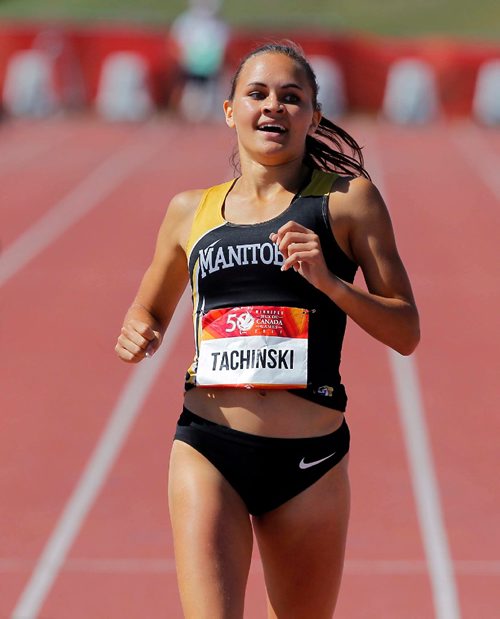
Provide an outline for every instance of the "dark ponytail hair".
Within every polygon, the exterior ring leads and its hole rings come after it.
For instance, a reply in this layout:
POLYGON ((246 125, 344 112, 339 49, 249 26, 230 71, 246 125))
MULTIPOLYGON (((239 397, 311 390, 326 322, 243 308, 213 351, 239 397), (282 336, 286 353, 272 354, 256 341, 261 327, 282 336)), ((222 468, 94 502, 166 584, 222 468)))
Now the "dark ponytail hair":
MULTIPOLYGON (((319 169, 327 172, 332 171, 371 178, 365 167, 362 149, 353 137, 344 130, 325 117, 322 117, 315 134, 307 136, 304 163, 310 167, 319 169), (350 153, 346 153, 346 148, 350 153)), ((282 54, 292 59, 304 69, 313 93, 313 106, 315 110, 320 110, 321 106, 318 100, 318 93, 319 89, 315 73, 300 47, 292 41, 285 40, 283 41, 264 44, 250 51, 241 61, 232 79, 229 100, 233 99, 239 77, 244 65, 250 58, 267 53, 282 54)))

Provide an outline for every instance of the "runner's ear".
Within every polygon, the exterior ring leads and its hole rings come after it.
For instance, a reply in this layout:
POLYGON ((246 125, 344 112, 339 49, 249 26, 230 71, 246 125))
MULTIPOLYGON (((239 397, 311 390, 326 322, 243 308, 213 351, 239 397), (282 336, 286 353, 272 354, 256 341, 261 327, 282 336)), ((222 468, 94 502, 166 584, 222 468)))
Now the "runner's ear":
POLYGON ((231 102, 229 100, 225 100, 223 106, 226 123, 230 128, 234 128, 235 125, 233 117, 233 110, 231 102))
POLYGON ((319 110, 315 110, 313 114, 313 116, 311 124, 309 129, 308 134, 311 135, 315 133, 321 120, 322 116, 321 111, 319 110))

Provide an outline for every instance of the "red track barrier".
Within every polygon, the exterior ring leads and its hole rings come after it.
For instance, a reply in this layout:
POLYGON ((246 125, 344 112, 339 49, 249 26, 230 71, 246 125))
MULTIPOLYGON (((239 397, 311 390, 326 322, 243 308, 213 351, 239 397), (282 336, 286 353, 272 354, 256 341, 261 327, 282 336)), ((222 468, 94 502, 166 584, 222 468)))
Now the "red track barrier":
MULTIPOLYGON (((228 68, 233 69, 243 55, 258 43, 285 38, 296 40, 308 55, 323 55, 334 59, 343 71, 348 109, 352 111, 377 112, 381 108, 388 70, 393 62, 406 56, 425 60, 435 69, 441 106, 446 115, 469 115, 478 71, 482 63, 493 58, 500 58, 500 45, 491 43, 468 43, 446 38, 420 39, 388 39, 358 34, 330 34, 307 31, 265 33, 257 31, 234 31, 225 56, 228 68)), ((59 91, 64 91, 68 62, 80 70, 83 82, 83 105, 91 104, 95 97, 102 64, 108 54, 117 51, 135 51, 144 57, 149 67, 151 94, 158 107, 167 107, 170 94, 178 72, 175 46, 168 36, 168 32, 160 29, 123 25, 76 26, 71 24, 35 23, 31 24, 0 24, 0 89, 3 84, 7 63, 14 52, 37 46, 51 35, 59 37, 61 48, 55 64, 56 68, 55 82, 59 91)))

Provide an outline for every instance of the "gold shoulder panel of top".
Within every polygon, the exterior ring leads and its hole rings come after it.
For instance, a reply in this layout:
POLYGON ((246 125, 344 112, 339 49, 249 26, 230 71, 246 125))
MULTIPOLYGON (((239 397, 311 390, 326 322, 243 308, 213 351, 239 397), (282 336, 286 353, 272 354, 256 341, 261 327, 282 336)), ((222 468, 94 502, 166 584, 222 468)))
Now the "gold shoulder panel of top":
POLYGON ((196 209, 185 253, 189 256, 193 247, 196 243, 206 232, 224 224, 224 220, 222 212, 225 199, 235 181, 231 181, 211 187, 204 192, 196 209))
POLYGON ((334 172, 325 172, 314 168, 310 182, 301 193, 302 197, 328 195, 331 191, 333 184, 339 175, 334 172))

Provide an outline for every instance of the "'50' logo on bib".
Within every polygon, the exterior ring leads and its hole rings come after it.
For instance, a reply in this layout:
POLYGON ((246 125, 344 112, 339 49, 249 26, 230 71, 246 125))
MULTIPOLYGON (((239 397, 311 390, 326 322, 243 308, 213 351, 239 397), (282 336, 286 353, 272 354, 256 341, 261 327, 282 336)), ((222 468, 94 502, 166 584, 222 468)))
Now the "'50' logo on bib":
POLYGON ((226 333, 230 333, 238 329, 240 333, 244 333, 250 330, 254 326, 255 322, 254 318, 250 312, 247 311, 239 315, 233 312, 227 314, 226 318, 228 325, 226 328, 226 333))

